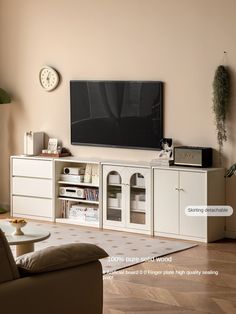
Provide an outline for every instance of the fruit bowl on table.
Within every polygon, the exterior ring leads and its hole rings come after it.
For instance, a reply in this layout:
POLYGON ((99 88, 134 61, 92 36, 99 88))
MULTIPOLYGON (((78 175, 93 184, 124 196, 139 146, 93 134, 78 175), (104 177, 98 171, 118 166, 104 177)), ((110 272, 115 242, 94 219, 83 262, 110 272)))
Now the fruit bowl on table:
POLYGON ((23 231, 20 229, 23 228, 27 223, 27 221, 23 219, 11 219, 7 221, 9 222, 9 224, 16 229, 15 230, 12 234, 13 235, 24 235, 23 231))

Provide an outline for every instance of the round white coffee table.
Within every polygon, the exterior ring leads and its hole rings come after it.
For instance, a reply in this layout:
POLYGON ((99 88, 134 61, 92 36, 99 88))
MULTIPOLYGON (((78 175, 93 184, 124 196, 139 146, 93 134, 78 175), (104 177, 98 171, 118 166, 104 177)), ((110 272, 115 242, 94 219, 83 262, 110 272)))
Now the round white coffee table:
POLYGON ((0 222, 0 227, 5 234, 6 237, 9 244, 10 245, 16 245, 16 256, 18 256, 34 251, 34 243, 37 242, 42 241, 50 237, 50 232, 42 228, 31 226, 29 221, 26 226, 22 228, 24 235, 13 235, 13 232, 16 230, 6 221, 2 222, 0 222))

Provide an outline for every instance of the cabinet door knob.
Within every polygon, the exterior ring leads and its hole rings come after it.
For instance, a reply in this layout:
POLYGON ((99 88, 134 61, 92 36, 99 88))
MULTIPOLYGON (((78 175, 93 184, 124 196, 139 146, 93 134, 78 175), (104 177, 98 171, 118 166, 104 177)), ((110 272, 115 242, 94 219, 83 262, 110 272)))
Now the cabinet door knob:
POLYGON ((177 191, 181 190, 180 189, 176 187, 175 190, 177 191))
POLYGON ((184 191, 184 189, 182 188, 180 188, 179 191, 184 191))

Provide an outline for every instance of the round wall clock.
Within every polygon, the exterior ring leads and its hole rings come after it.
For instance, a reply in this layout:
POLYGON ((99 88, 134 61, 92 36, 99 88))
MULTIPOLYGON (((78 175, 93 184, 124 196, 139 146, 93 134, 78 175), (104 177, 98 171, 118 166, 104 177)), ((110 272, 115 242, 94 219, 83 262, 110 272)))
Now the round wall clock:
POLYGON ((51 91, 55 89, 58 86, 60 78, 59 74, 54 68, 47 66, 43 66, 39 74, 39 80, 42 87, 47 91, 51 91))

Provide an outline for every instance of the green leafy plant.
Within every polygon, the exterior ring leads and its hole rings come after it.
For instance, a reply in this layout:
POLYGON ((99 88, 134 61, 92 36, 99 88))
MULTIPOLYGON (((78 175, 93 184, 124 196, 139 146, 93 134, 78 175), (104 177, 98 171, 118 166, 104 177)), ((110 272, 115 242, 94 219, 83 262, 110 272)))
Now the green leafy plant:
POLYGON ((235 174, 236 170, 236 163, 235 163, 232 165, 231 166, 226 172, 225 177, 228 177, 229 178, 235 174))
POLYGON ((213 110, 215 114, 215 118, 217 131, 217 138, 219 146, 219 152, 221 153, 223 147, 223 143, 228 140, 227 139, 226 126, 226 118, 229 106, 230 98, 230 75, 228 70, 225 66, 221 65, 217 67, 214 78, 213 85, 213 110))
POLYGON ((6 91, 0 88, 0 104, 4 104, 9 103, 11 102, 11 98, 10 97, 6 91))

